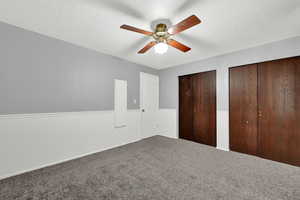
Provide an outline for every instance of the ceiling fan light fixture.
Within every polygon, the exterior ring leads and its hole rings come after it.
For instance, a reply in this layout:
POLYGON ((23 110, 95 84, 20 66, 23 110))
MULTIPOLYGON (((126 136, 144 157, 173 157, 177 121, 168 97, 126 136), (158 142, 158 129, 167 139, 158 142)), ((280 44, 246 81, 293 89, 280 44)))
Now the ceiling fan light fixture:
POLYGON ((154 46, 155 53, 159 54, 163 54, 167 52, 168 50, 168 45, 164 42, 159 42, 158 44, 154 46))
POLYGON ((153 47, 155 48, 155 53, 159 54, 163 54, 167 52, 168 50, 168 46, 174 47, 175 48, 185 53, 191 50, 191 48, 171 38, 174 35, 182 32, 196 25, 201 23, 201 21, 197 16, 193 15, 191 15, 191 16, 185 19, 169 28, 166 24, 162 23, 156 25, 155 30, 156 31, 152 32, 137 28, 129 25, 123 24, 120 28, 130 31, 136 32, 151 37, 155 40, 150 42, 139 51, 138 50, 138 54, 143 54, 153 47))

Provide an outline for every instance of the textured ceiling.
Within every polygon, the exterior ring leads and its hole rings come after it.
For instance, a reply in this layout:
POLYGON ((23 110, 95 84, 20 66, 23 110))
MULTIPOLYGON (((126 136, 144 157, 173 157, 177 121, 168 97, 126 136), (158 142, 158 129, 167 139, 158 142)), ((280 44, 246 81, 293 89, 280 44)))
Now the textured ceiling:
POLYGON ((115 56, 137 63, 159 69, 186 63, 230 52, 300 35, 300 0, 150 0, 75 0, 1 0, 0 7, 0 20, 7 23, 82 46, 107 54, 115 56), (174 24, 195 13, 204 23, 173 37, 192 48, 191 52, 184 54, 172 48, 164 55, 155 54, 153 49, 144 55, 138 55, 136 52, 152 39, 151 38, 132 32, 119 29, 120 24, 128 24, 151 31, 151 24, 158 19, 167 19, 174 24))

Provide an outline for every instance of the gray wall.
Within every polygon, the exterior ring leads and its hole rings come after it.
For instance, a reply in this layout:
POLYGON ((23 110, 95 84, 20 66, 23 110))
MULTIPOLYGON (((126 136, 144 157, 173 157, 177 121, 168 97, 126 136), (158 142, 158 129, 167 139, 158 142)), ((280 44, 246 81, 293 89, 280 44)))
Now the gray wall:
POLYGON ((99 110, 113 110, 113 93, 114 79, 123 79, 128 81, 128 109, 135 109, 139 107, 139 72, 143 71, 148 73, 159 74, 160 78, 160 108, 178 108, 178 76, 181 75, 217 69, 218 93, 218 110, 228 110, 228 67, 288 57, 300 55, 300 36, 281 41, 212 58, 159 71, 103 54, 62 41, 51 38, 15 27, 4 23, 0 23, 0 114, 56 112, 99 110), (135 98, 137 103, 132 103, 135 98))
POLYGON ((15 27, 4 23, 0 23, 0 114, 32 113, 55 112, 83 111, 96 110, 113 110, 113 103, 114 79, 122 79, 128 81, 128 109, 134 109, 139 108, 139 74, 141 71, 149 73, 158 74, 156 70, 125 61, 111 56, 106 55, 62 41, 51 38, 15 27), (136 104, 132 103, 134 99, 138 100, 136 104))
POLYGON ((228 69, 229 67, 242 65, 270 60, 273 60, 288 57, 296 56, 300 55, 300 36, 264 45, 227 54, 196 62, 166 69, 160 71, 160 108, 178 108, 178 76, 183 75, 205 71, 213 70, 217 70, 218 99, 218 110, 228 110, 228 69))

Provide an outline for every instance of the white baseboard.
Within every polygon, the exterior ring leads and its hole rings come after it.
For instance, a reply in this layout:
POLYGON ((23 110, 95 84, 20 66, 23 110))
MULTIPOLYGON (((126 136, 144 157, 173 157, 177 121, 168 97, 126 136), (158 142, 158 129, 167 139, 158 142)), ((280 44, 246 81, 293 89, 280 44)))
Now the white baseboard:
POLYGON ((219 147, 215 147, 218 149, 224 151, 230 151, 230 150, 225 148, 219 147))

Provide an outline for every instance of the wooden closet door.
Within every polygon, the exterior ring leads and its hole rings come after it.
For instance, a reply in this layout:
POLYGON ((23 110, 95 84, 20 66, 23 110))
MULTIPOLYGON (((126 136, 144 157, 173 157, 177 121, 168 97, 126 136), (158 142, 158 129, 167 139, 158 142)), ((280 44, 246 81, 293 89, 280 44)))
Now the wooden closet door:
POLYGON ((192 123, 193 119, 193 99, 192 80, 191 76, 181 76, 183 77, 179 77, 179 138, 190 140, 194 140, 193 131, 193 127, 192 123))
POLYGON ((200 73, 192 76, 193 92, 193 126, 194 140, 196 142, 213 146, 216 146, 216 71, 212 71, 208 72, 200 73))
POLYGON ((259 150, 260 156, 265 158, 288 163, 300 166, 300 88, 300 57, 287 59, 275 61, 267 62, 259 64, 259 93, 258 97, 259 109, 259 150))
POLYGON ((246 66, 230 68, 230 106, 229 110, 230 116, 230 150, 248 154, 257 155, 257 90, 257 64, 252 65, 246 65, 246 66))

